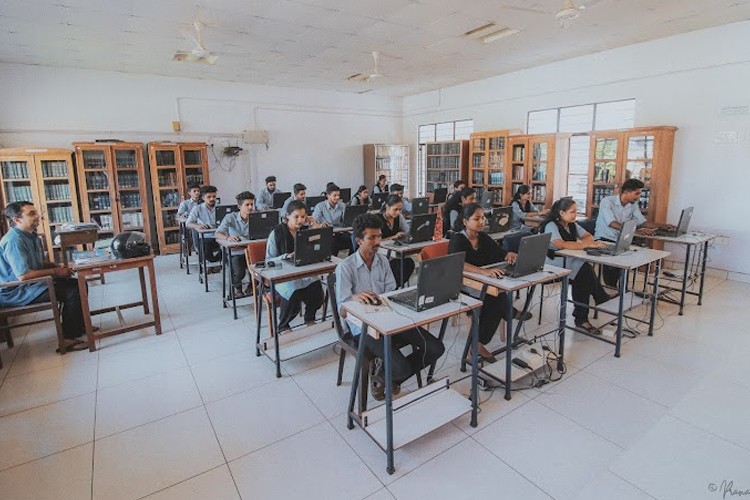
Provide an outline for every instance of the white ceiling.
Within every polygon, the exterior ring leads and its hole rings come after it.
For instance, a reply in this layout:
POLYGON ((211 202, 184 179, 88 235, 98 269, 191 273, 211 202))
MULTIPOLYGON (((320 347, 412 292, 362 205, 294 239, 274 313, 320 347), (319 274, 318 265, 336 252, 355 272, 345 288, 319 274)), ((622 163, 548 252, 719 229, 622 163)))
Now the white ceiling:
POLYGON ((590 6, 566 29, 561 29, 553 14, 562 7, 562 0, 336 0, 3 0, 0 4, 0 62, 33 64, 105 70, 352 92, 372 91, 386 95, 409 95, 625 45, 704 28, 750 19, 750 0, 581 0, 590 6), (196 18, 205 23, 204 45, 221 56, 214 66, 172 62, 174 51, 193 49, 193 43, 186 35, 196 18), (488 22, 523 30, 518 34, 486 45, 461 35, 488 22), (384 76, 370 83, 348 82, 345 77, 359 72, 369 74, 372 64, 371 51, 381 51, 380 71, 384 76))

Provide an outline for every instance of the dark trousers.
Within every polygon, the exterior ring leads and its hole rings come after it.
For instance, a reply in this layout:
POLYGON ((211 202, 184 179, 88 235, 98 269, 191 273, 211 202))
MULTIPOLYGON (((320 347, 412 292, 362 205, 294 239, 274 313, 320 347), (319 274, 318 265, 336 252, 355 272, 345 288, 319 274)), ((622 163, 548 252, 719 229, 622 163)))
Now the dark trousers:
POLYGON ((194 248, 198 250, 200 259, 201 251, 205 254, 206 261, 212 263, 221 261, 221 249, 220 247, 213 237, 211 238, 204 237, 203 242, 203 246, 200 245, 200 237, 197 231, 192 230, 192 233, 194 248))
POLYGON ((596 304, 600 304, 609 300, 609 297, 602 287, 593 269, 589 263, 584 263, 578 272, 574 280, 572 280, 572 298, 576 302, 573 313, 576 323, 581 323, 588 319, 589 310, 588 306, 582 304, 589 304, 590 298, 593 297, 596 304))
MULTIPOLYGON (((415 328, 391 336, 392 346, 391 359, 392 379, 394 384, 400 384, 437 360, 446 351, 443 343, 423 328, 415 328), (400 349, 408 345, 412 346, 412 353, 405 357, 400 349)), ((384 355, 384 343, 383 338, 375 339, 368 334, 363 335, 365 342, 365 347, 371 355, 383 359, 384 355)), ((380 376, 385 377, 381 374, 375 374, 380 376)))
POLYGON ((235 288, 241 287, 242 283, 247 271, 246 258, 244 254, 239 255, 235 255, 230 257, 232 261, 232 283, 235 288))
MULTIPOLYGON (((403 284, 401 281, 401 259, 395 258, 390 260, 390 266, 396 281, 398 287, 400 288, 403 284)), ((403 279, 404 283, 408 281, 410 277, 413 273, 415 269, 415 263, 413 259, 406 257, 403 262, 403 279)))
POLYGON ((478 338, 480 343, 484 345, 489 343, 497 330, 502 319, 507 319, 507 300, 505 292, 497 296, 486 294, 483 305, 480 311, 478 328, 479 332, 478 338))
POLYGON ((306 287, 295 291, 288 300, 281 297, 280 315, 278 324, 279 330, 288 328, 290 323, 300 312, 302 304, 305 303, 304 322, 314 322, 317 311, 323 306, 324 298, 321 282, 316 281, 306 287))
POLYGON ((350 233, 346 232, 340 232, 338 233, 334 233, 333 242, 333 255, 336 256, 342 250, 346 250, 348 256, 353 252, 353 248, 350 233))
MULTIPOLYGON (((85 334, 85 328, 77 280, 70 278, 54 278, 54 285, 57 301, 63 305, 61 311, 63 336, 67 339, 75 339, 85 334)), ((49 293, 46 291, 31 302, 33 303, 40 303, 50 301, 49 293)))

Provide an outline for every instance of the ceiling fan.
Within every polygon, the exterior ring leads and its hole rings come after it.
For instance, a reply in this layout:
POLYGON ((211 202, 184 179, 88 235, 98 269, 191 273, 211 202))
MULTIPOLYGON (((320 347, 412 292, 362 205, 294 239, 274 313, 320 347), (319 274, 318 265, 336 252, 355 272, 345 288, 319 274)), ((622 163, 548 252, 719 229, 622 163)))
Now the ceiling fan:
POLYGON ((379 70, 379 52, 374 50, 371 54, 373 59, 373 64, 372 71, 368 74, 358 73, 348 76, 346 80, 358 82, 369 83, 378 78, 380 78, 383 76, 379 70))
POLYGON ((189 62, 214 65, 219 56, 206 49, 203 43, 202 32, 203 24, 199 21, 194 21, 193 26, 195 30, 195 37, 192 33, 188 33, 188 35, 195 43, 195 47, 189 51, 177 51, 173 57, 173 61, 182 62, 189 62))
POLYGON ((504 5, 503 8, 525 12, 530 12, 540 14, 553 14, 555 18, 563 28, 567 27, 587 9, 592 7, 604 1, 605 0, 589 0, 579 5, 576 4, 574 0, 564 0, 561 7, 557 12, 552 12, 540 8, 536 8, 537 3, 532 7, 521 7, 508 5, 504 5))

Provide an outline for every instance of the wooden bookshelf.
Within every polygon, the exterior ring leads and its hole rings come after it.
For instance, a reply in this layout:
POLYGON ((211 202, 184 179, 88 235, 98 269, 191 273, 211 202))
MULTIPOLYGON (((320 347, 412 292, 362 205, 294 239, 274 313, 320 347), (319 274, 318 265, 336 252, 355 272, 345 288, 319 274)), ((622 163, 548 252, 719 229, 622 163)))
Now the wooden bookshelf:
POLYGON ((506 178, 510 179, 510 188, 506 190, 502 203, 509 206, 517 189, 524 184, 529 185, 532 193, 532 203, 549 209, 553 202, 553 191, 556 137, 552 135, 522 135, 508 137, 508 156, 506 178))
MULTIPOLYGON (((18 201, 31 201, 43 216, 37 232, 45 238, 50 259, 61 262, 61 249, 54 244, 55 228, 67 222, 80 222, 77 191, 72 160, 72 152, 67 149, 33 148, 13 148, 0 150, 0 180, 2 188, 3 205, 18 201)), ((5 221, 3 225, 5 230, 9 221, 5 221)))
POLYGON ((409 194, 409 147, 405 145, 373 144, 364 144, 363 149, 364 173, 364 183, 370 190, 375 185, 380 175, 386 175, 389 185, 395 183, 401 184, 404 188, 404 193, 409 194))
POLYGON ((620 187, 625 180, 632 178, 640 179, 645 185, 639 206, 645 217, 652 222, 665 222, 667 215, 674 140, 676 127, 666 126, 646 127, 612 131, 598 131, 591 134, 587 207, 587 215, 593 217, 597 216, 600 201, 603 197, 618 193, 620 187))
POLYGON ((147 182, 143 159, 143 144, 123 142, 95 143, 74 142, 82 213, 84 221, 93 221, 100 225, 100 239, 106 239, 125 231, 140 231, 145 233, 147 241, 151 242, 151 227, 147 191, 147 182))
POLYGON ((187 198, 187 185, 194 183, 205 185, 209 183, 209 176, 207 160, 207 144, 200 143, 149 142, 147 146, 151 179, 151 185, 160 253, 165 254, 179 252, 179 224, 176 219, 177 212, 180 202, 187 198))
POLYGON ((463 140, 453 141, 431 142, 425 144, 425 156, 424 160, 425 170, 425 195, 429 195, 439 188, 445 187, 451 190, 455 181, 461 179, 466 180, 468 173, 469 141, 463 140))
POLYGON ((507 194, 506 182, 508 178, 507 169, 507 162, 509 130, 498 130, 494 131, 475 132, 471 134, 469 143, 470 169, 468 177, 468 185, 476 190, 480 198, 484 189, 489 189, 495 192, 494 198, 499 205, 507 194))

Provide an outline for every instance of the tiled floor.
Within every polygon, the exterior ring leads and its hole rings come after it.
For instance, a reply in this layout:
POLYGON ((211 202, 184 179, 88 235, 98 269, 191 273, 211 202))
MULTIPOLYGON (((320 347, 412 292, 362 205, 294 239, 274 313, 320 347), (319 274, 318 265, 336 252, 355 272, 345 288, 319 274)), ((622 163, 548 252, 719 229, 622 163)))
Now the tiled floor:
MULTIPOLYGON (((750 285, 709 278, 704 306, 689 305, 681 318, 670 304, 661 304, 656 335, 626 340, 620 360, 613 357, 611 346, 580 336, 568 335, 566 350, 568 370, 561 381, 536 389, 518 391, 506 402, 500 393, 480 392, 481 410, 477 429, 464 416, 395 452, 396 474, 385 473, 385 455, 360 429, 346 430, 345 414, 354 360, 347 358, 344 385, 336 388, 337 355, 330 348, 283 363, 284 378, 276 379, 271 361, 255 356, 250 306, 243 305, 237 322, 220 304, 217 275, 211 277, 211 293, 204 293, 195 274, 185 276, 172 255, 156 259, 164 334, 158 337, 148 330, 105 339, 96 353, 81 352, 60 356, 54 353, 54 335, 49 324, 15 331, 16 348, 0 348, 5 367, 0 373, 0 499, 180 499, 441 499, 502 497, 512 499, 721 499, 750 489, 750 318, 747 307, 750 285)), ((90 287, 93 306, 113 303, 138 291, 136 275, 123 273, 90 287)), ((467 325, 465 318, 445 336, 448 353, 440 363, 440 374, 456 378, 467 325)), ((545 305, 542 328, 549 328, 557 313, 553 297, 545 305)), ((110 325, 116 317, 103 316, 100 324, 110 325)), ((467 381, 456 384, 467 395, 467 381)), ((129 310, 125 317, 137 317, 138 310, 129 310)))

